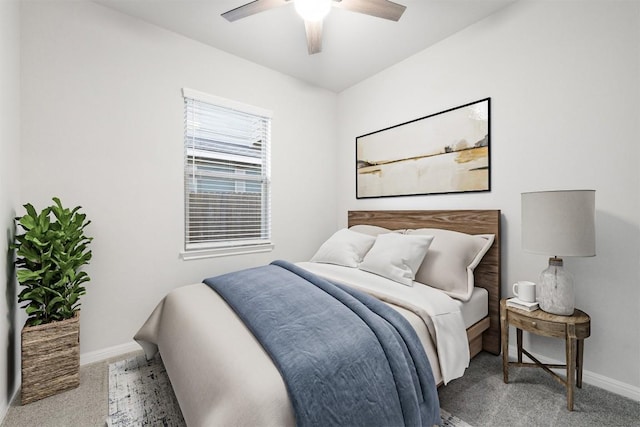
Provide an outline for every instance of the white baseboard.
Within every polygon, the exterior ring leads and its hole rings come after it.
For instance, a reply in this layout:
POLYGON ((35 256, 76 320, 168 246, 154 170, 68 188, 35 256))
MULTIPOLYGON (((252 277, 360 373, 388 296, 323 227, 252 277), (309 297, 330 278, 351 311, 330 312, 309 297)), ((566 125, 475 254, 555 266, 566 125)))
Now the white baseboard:
MULTIPOLYGON (((606 390, 611 392, 631 399, 640 402, 640 388, 587 370, 583 370, 583 382, 606 390)), ((543 363, 548 364, 564 364, 564 361, 560 361, 529 351, 531 354, 543 363)), ((509 358, 515 360, 517 359, 517 347, 514 345, 509 347, 509 358)))
POLYGON ((13 400, 13 398, 12 396, 10 400, 9 398, 9 404, 1 408, 0 409, 0 424, 2 424, 3 423, 8 411, 9 407, 13 400))
POLYGON ((84 365, 105 360, 110 358, 131 352, 138 351, 142 349, 139 344, 132 340, 131 342, 107 348, 95 351, 80 354, 80 365, 84 365))

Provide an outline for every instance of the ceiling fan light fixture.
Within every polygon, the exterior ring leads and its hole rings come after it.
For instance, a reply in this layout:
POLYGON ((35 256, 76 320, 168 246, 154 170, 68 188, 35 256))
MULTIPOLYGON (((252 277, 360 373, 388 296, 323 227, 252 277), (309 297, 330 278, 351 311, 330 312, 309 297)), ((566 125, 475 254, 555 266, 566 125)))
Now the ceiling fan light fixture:
POLYGON ((330 12, 332 0, 295 0, 294 3, 296 11, 305 21, 322 21, 328 14, 330 12))

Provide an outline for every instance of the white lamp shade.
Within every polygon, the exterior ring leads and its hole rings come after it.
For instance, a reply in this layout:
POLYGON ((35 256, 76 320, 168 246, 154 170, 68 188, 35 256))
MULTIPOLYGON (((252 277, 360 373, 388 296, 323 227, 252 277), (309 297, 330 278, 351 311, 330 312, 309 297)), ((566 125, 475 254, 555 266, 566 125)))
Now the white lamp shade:
POLYGON ((595 190, 569 190, 565 191, 550 191, 522 193, 522 246, 525 251, 553 256, 595 256, 595 190))

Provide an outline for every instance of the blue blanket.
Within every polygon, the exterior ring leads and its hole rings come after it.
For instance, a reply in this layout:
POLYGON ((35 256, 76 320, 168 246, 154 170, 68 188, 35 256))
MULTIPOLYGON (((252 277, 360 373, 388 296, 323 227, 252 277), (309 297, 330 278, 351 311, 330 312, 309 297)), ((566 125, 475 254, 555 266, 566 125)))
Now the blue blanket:
POLYGON ((332 283, 294 265, 283 261, 276 261, 269 265, 240 271, 206 279, 205 283, 221 295, 258 339, 271 358, 283 377, 293 406, 297 425, 308 426, 349 425, 354 426, 431 426, 440 423, 439 404, 434 378, 424 350, 414 330, 400 314, 375 298, 341 285, 332 283))

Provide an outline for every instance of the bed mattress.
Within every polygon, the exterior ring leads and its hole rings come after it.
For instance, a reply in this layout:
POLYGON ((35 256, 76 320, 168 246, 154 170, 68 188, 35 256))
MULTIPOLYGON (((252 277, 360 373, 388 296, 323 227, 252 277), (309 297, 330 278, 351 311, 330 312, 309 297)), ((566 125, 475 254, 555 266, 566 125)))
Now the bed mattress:
POLYGON ((453 301, 459 306, 464 322, 465 328, 468 328, 484 318, 488 316, 488 300, 489 296, 487 290, 479 287, 475 287, 472 293, 470 300, 466 302, 455 300, 453 301))

